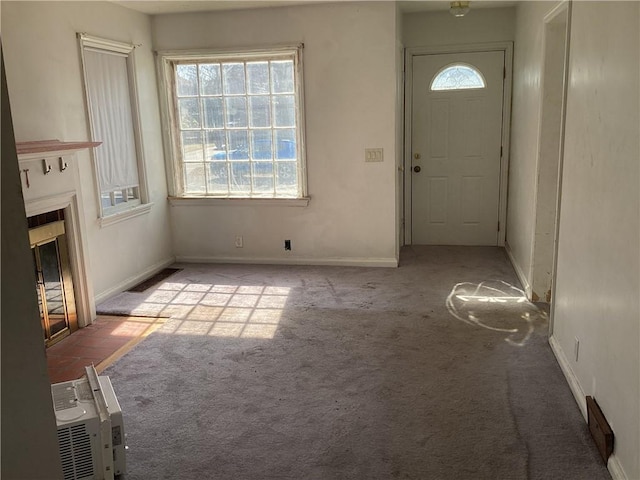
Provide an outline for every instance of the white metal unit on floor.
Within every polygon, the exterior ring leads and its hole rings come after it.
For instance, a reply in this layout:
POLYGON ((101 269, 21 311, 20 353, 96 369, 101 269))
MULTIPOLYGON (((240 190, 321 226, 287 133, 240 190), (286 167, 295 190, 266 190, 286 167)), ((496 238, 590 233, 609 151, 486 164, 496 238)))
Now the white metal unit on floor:
POLYGON ((85 367, 86 375, 81 379, 55 384, 51 388, 57 425, 60 453, 65 480, 113 480, 116 476, 126 474, 125 435, 121 409, 108 376, 98 376, 93 365, 85 367))

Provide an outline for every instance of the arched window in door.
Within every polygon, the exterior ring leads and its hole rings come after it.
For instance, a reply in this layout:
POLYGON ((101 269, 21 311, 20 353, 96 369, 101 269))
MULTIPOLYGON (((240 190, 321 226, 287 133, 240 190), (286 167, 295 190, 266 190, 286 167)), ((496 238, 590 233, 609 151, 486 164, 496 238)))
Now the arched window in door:
POLYGON ((481 72, 471 65, 458 63, 446 66, 435 75, 430 86, 431 91, 457 90, 468 89, 481 89, 486 87, 486 83, 481 72))

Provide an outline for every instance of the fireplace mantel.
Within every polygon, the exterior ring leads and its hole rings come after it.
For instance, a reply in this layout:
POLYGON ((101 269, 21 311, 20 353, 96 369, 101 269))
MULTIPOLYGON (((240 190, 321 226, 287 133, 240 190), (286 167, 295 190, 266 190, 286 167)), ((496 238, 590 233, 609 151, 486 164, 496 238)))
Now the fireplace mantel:
POLYGON ((103 142, 79 141, 81 142, 62 142, 56 139, 51 140, 20 142, 16 143, 18 158, 21 160, 40 159, 44 157, 52 157, 68 155, 84 149, 95 148, 103 142))

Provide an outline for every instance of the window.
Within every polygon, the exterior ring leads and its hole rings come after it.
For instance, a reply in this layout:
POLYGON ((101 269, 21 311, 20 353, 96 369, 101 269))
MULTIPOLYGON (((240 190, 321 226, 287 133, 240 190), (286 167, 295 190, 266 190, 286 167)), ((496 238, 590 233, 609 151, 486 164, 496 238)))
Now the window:
POLYGON ((486 86, 484 79, 481 73, 471 65, 461 64, 454 64, 443 68, 434 78, 431 83, 430 90, 434 91, 472 89, 480 89, 486 86))
POLYGON ((87 107, 92 140, 103 142, 100 146, 94 149, 94 159, 99 195, 100 216, 105 217, 124 212, 134 210, 146 202, 146 190, 143 186, 144 173, 138 126, 138 117, 133 58, 134 46, 79 34, 81 49, 87 107))
POLYGON ((300 65, 301 47, 265 51, 216 54, 189 53, 160 54, 167 97, 166 104, 170 135, 168 151, 172 152, 175 184, 173 190, 176 196, 193 197, 292 199, 304 198, 306 194, 303 137, 302 73, 300 65))

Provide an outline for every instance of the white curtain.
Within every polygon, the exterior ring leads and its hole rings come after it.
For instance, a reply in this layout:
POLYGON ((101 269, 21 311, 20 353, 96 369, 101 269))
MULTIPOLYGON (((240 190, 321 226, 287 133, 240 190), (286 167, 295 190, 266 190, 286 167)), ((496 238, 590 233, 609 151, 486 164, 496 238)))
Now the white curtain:
POLYGON ((85 49, 84 55, 88 94, 90 103, 94 140, 104 142, 95 150, 98 164, 98 174, 101 192, 105 192, 137 186, 139 182, 137 164, 126 56, 117 54, 85 49))

